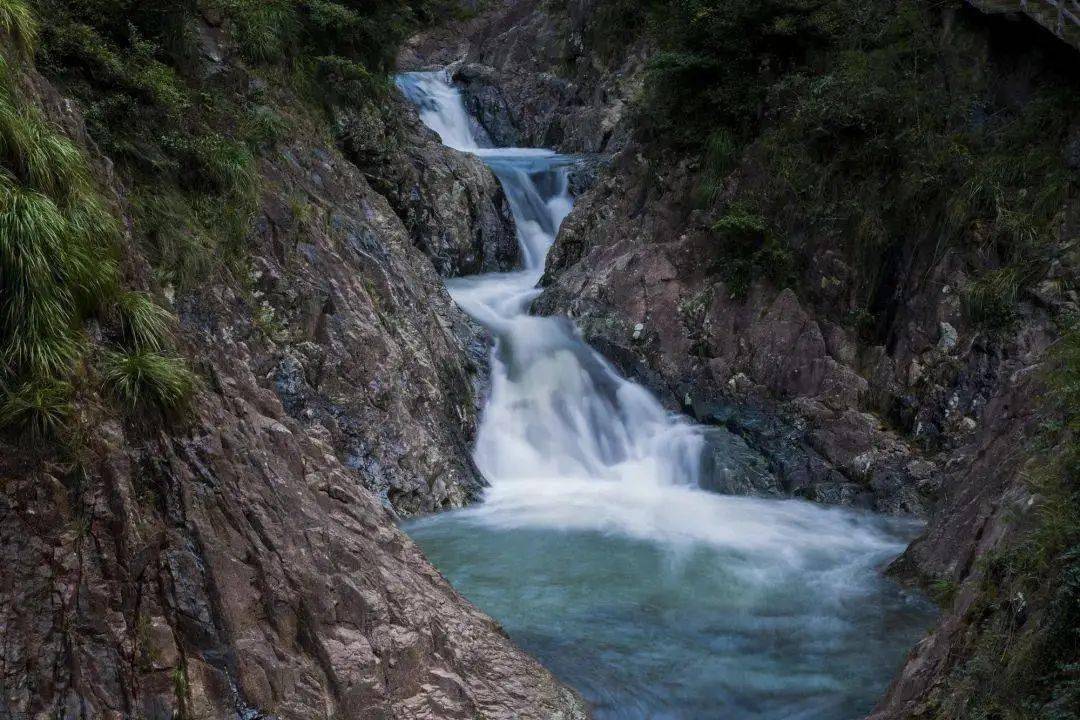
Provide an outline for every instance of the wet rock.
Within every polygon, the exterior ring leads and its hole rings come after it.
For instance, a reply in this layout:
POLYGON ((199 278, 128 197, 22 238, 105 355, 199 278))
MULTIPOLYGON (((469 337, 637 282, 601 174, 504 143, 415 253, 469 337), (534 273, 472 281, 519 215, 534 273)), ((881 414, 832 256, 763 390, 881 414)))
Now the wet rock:
POLYGON ((554 13, 537 0, 527 0, 510 5, 492 4, 474 18, 420 34, 409 42, 398 59, 401 69, 430 69, 450 66, 467 105, 497 145, 547 147, 570 153, 611 153, 626 143, 630 132, 626 120, 629 103, 639 89, 646 58, 644 47, 618 59, 618 66, 599 73, 595 59, 586 55, 583 34, 595 14, 596 0, 575 0, 554 13))
POLYGON ((570 192, 573 197, 579 197, 596 185, 604 168, 608 166, 607 158, 603 155, 594 153, 580 156, 571 168, 568 179, 570 192))
POLYGON ((377 117, 346 113, 339 119, 349 157, 364 169, 374 188, 384 195, 403 222, 414 242, 432 262, 441 276, 452 277, 516 269, 520 264, 520 250, 509 205, 501 186, 491 171, 477 157, 446 148, 434 133, 422 126, 413 106, 400 99, 393 108, 401 116, 404 135, 398 138, 385 128, 385 121, 377 117))
POLYGON ((948 353, 955 349, 958 343, 958 334, 955 328, 950 324, 946 322, 940 322, 940 331, 938 345, 938 349, 945 353, 948 353))
POLYGON ((704 431, 705 445, 703 455, 701 485, 704 489, 728 495, 780 496, 783 492, 780 483, 770 470, 767 460, 748 446, 744 440, 724 428, 709 428, 704 431))
POLYGON ((475 118, 486 134, 494 147, 522 147, 521 134, 516 125, 514 114, 497 84, 496 73, 493 68, 477 63, 463 63, 452 70, 452 78, 461 90, 465 106, 471 117, 475 118))

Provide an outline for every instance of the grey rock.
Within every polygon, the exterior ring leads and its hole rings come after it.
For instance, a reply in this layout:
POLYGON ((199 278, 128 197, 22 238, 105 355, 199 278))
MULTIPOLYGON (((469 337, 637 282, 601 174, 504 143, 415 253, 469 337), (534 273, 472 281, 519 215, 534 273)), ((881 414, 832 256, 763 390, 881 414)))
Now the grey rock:
POLYGON ((743 439, 724 428, 715 427, 704 430, 705 446, 703 454, 701 486, 708 490, 729 495, 778 496, 784 494, 780 484, 770 470, 767 460, 749 447, 743 439))

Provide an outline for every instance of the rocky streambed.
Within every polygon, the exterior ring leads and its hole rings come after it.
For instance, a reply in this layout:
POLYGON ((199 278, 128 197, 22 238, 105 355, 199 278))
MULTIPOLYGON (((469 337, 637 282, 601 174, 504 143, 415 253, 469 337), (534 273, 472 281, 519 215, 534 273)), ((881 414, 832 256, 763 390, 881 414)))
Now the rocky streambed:
POLYGON ((599 718, 801 718, 827 720, 868 714, 910 645, 927 630, 934 613, 931 605, 880 574, 918 530, 918 521, 817 505, 804 501, 722 496, 709 490, 779 491, 763 461, 726 429, 702 427, 666 410, 645 388, 628 380, 584 342, 566 318, 530 315, 548 251, 571 204, 569 177, 574 159, 543 150, 483 147, 491 140, 475 132, 460 95, 443 72, 403 74, 397 83, 444 142, 484 160, 498 176, 510 201, 524 260, 523 270, 464 277, 447 283, 453 299, 493 335, 491 393, 482 414, 473 458, 490 485, 476 506, 408 523, 405 528, 456 588, 502 623, 511 637, 587 698, 599 718))

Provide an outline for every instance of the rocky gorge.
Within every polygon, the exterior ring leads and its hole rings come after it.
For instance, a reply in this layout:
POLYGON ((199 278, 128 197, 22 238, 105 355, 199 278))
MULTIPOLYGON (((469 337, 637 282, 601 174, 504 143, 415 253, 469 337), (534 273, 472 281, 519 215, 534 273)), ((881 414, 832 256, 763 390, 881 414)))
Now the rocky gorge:
MULTIPOLYGON (((196 44, 171 71, 193 94, 222 92, 259 118, 272 107, 289 130, 250 143, 255 192, 238 263, 186 285, 161 260, 162 224, 145 221, 147 175, 103 129, 92 53, 46 31, 36 68, 9 19, 3 53, 20 101, 36 108, 87 158, 89 176, 123 226, 118 251, 125 284, 153 296, 176 317, 176 344, 200 378, 185 413, 117 409, 93 365, 115 332, 108 312, 84 321, 91 349, 79 365, 64 443, 6 434, 0 464, 0 541, 5 569, 0 590, 0 717, 585 718, 589 711, 565 671, 555 678, 449 584, 397 524, 401 518, 463 507, 481 498, 486 481, 471 452, 491 389, 491 334, 450 299, 445 279, 518 269, 523 261, 509 197, 484 161, 444 147, 394 92, 371 105, 343 97, 311 104, 304 87, 248 51, 238 3, 194 3, 182 20, 196 44)), ((750 139, 715 172, 695 149, 659 147, 643 115, 658 39, 614 22, 628 8, 601 0, 506 0, 479 5, 410 37, 394 62, 400 71, 447 69, 486 145, 552 148, 575 157, 567 188, 576 200, 548 255, 533 313, 572 319, 586 341, 624 376, 650 390, 666 408, 703 424, 702 487, 727 496, 792 497, 928 522, 924 531, 888 569, 889 576, 935 595, 943 612, 932 632, 915 646, 872 718, 996 717, 1021 701, 1070 716, 1076 697, 1023 676, 1007 687, 979 685, 986 673, 1010 677, 1017 664, 987 639, 1005 624, 1009 642, 1031 647, 1071 607, 1044 566, 1040 595, 998 561, 1037 524, 1044 493, 1030 483, 1036 447, 1044 441, 1046 366, 1076 305, 1075 201, 1070 192, 1054 209, 1052 254, 1012 297, 1005 329, 990 330, 970 313, 969 289, 988 260, 987 223, 966 227, 978 251, 928 246, 901 231, 869 270, 842 232, 802 224, 797 197, 770 195, 767 136, 750 139), (754 265, 794 266, 786 276, 731 274, 743 235, 751 238, 754 265)), ((1041 82, 1068 86, 1055 53, 1001 40, 1002 28, 961 7, 935 14, 935 31, 987 68, 980 76, 1007 113, 1020 116, 1041 82)), ((1069 124, 1053 149, 1068 165, 1078 129, 1069 124)), ((968 82, 960 61, 941 64, 947 84, 968 82)), ((332 84, 358 73, 319 57, 332 84)), ((228 138, 241 128, 209 111, 214 132, 228 138)), ((1068 648, 1054 651, 1052 672, 1070 677, 1068 648)), ((855 142, 823 121, 824 144, 855 142)), ((132 31, 134 53, 154 52, 157 73, 173 51, 140 49, 132 31)), ((46 23, 64 15, 45 4, 46 23)))
MULTIPOLYGON (((402 58, 407 67, 445 66, 490 137, 585 154, 591 171, 549 257, 536 312, 571 316, 587 340, 626 374, 657 393, 672 408, 718 429, 713 453, 724 472, 703 482, 724 493, 789 496, 927 518, 928 528, 888 569, 891 576, 927 589, 946 609, 941 623, 916 649, 872 717, 991 717, 1056 677, 1067 685, 1072 666, 1039 644, 1055 645, 1074 619, 1075 597, 1018 581, 1007 559, 1030 551, 1042 506, 1072 502, 1032 482, 1048 416, 1046 371, 1077 307, 1075 202, 1070 194, 1049 209, 1051 251, 1010 304, 1005 329, 991 328, 972 308, 973 283, 988 261, 962 250, 923 246, 903 229, 870 278, 850 244, 793 216, 797 187, 773 200, 764 178, 768 135, 724 163, 724 176, 715 176, 709 160, 657 147, 649 106, 650 35, 618 20, 619 12, 644 21, 624 4, 517 2, 413 40, 402 58), (744 232, 747 223, 771 252, 771 232, 791 232, 790 246, 774 256, 774 263, 797 263, 783 284, 768 276, 747 282, 729 270, 740 259, 722 246, 726 227, 744 232), (852 324, 859 287, 876 276, 872 326, 852 324), (775 214, 777 230, 739 216, 748 196, 775 214), (1047 663, 1042 678, 1028 674, 1031 663, 1047 663), (706 181, 711 201, 699 201, 706 181), (1009 642, 1026 646, 1010 655, 1009 642)), ((978 63, 979 102, 998 103, 998 113, 1023 117, 1046 86, 1076 87, 1071 52, 1022 22, 987 18, 958 3, 935 16, 942 76, 978 63)), ((1048 149, 1056 166, 1069 165, 1078 127, 1067 121, 1048 149)), ((1049 713, 1075 711, 1075 697, 1055 689, 1049 713)), ((850 139, 826 127, 810 129, 843 146, 850 139)))

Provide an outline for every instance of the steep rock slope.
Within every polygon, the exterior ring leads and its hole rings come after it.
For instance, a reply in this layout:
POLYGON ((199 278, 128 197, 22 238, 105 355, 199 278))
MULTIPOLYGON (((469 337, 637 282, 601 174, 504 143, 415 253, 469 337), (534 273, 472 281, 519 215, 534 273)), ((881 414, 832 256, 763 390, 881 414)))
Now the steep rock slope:
MULTIPOLYGON (((396 526, 388 504, 409 512, 463 504, 480 486, 466 449, 476 421, 475 362, 483 342, 450 301, 431 264, 391 205, 333 144, 320 144, 319 119, 298 109, 293 119, 304 129, 260 152, 254 167, 260 191, 240 268, 184 289, 165 288, 180 318, 177 340, 200 374, 199 388, 181 415, 117 410, 99 391, 100 379, 84 367, 65 449, 55 450, 39 437, 0 444, 0 551, 5 569, 0 580, 0 713, 31 717, 578 718, 585 714, 577 697, 511 644, 499 627, 453 591, 396 526)), ((91 159, 93 181, 126 222, 121 250, 127 281, 138 287, 154 283, 134 216, 135 189, 124 184, 87 135, 78 108, 11 51, 6 66, 19 69, 18 91, 91 159)), ((201 29, 210 75, 253 82, 207 24, 201 29)), ((483 182, 456 179, 493 207, 503 200, 485 194, 483 182)))

